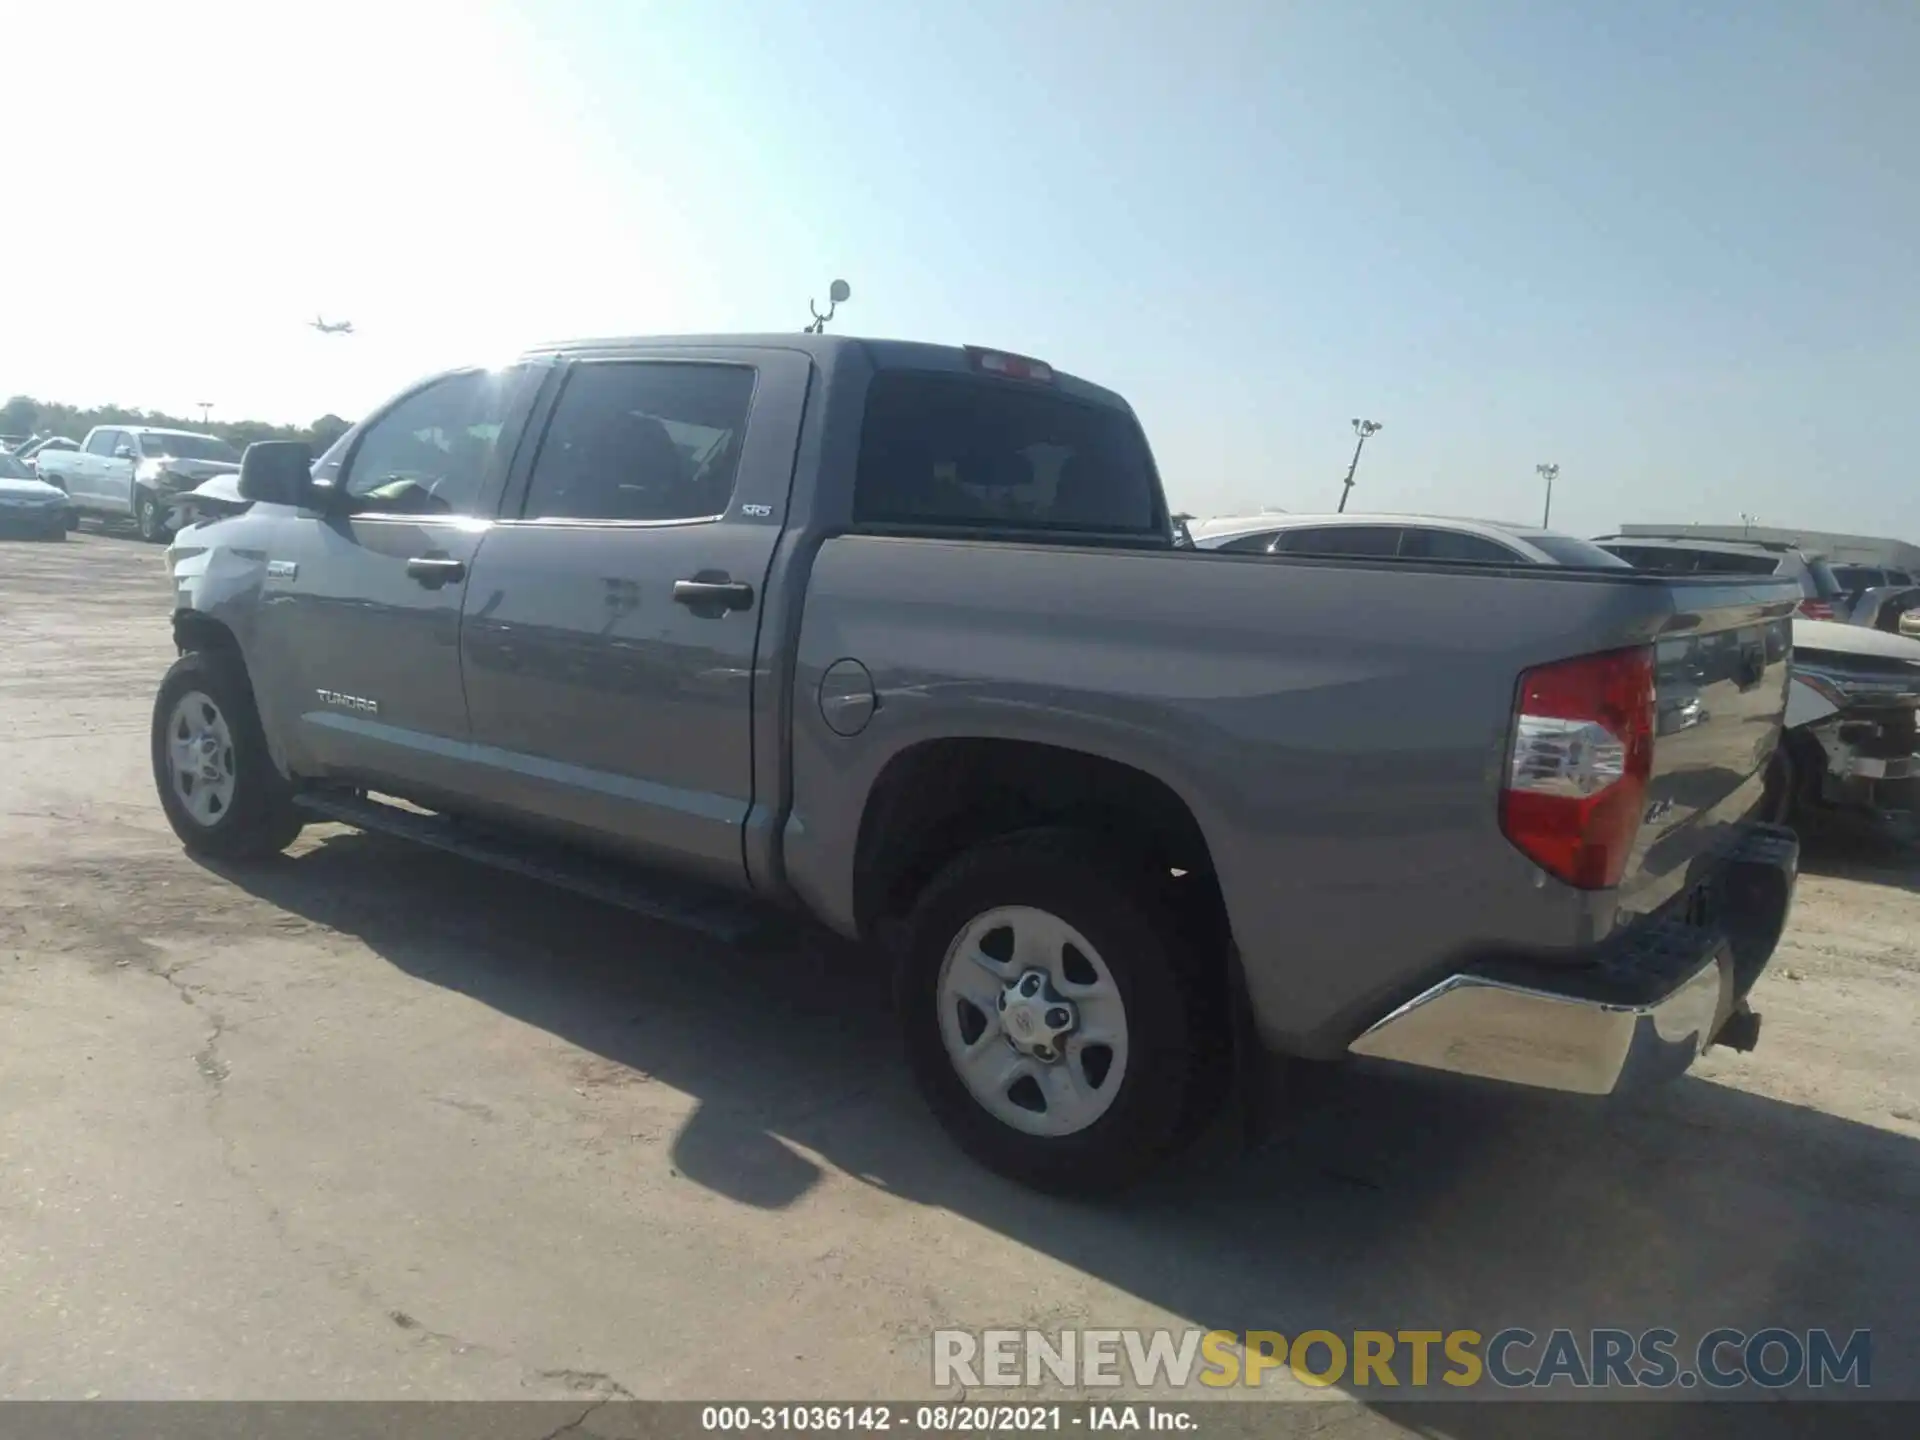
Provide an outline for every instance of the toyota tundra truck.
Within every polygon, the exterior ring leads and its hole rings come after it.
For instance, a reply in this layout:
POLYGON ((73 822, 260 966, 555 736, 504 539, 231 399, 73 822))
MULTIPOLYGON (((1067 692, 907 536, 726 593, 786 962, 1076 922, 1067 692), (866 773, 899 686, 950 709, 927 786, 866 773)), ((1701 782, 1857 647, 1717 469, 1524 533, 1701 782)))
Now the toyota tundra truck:
POLYGON ((1769 577, 1672 577, 1596 568, 1238 555, 1180 547, 1147 440, 1123 399, 1032 358, 985 349, 786 335, 592 341, 538 348, 505 368, 444 373, 396 397, 315 460, 297 443, 253 445, 240 470, 238 512, 186 527, 169 547, 178 658, 159 685, 150 735, 153 773, 168 820, 189 850, 235 862, 278 853, 315 819, 397 834, 722 933, 742 913, 787 906, 890 955, 908 1068, 938 1119, 975 1158, 1040 1188, 1108 1192, 1165 1159, 1252 1076, 1348 1056, 1597 1096, 1678 1075, 1711 1043, 1751 1049, 1759 1026, 1747 1000, 1786 923, 1798 865, 1794 835, 1756 820, 1785 705, 1795 587, 1769 577))

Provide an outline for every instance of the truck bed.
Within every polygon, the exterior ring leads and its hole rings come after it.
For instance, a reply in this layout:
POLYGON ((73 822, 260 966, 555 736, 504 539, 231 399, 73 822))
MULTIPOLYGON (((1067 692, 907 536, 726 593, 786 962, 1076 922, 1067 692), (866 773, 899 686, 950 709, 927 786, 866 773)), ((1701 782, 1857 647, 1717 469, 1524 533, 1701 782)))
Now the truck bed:
POLYGON ((1202 829, 1266 1039, 1294 1053, 1335 1054, 1379 1000, 1488 946, 1575 955, 1674 897, 1695 868, 1726 848, 1758 800, 1784 704, 1792 587, 1778 582, 1656 577, 1621 571, 1298 560, 1187 551, 1130 551, 845 534, 822 545, 807 584, 792 717, 793 808, 785 832, 785 874, 806 901, 844 930, 855 927, 859 802, 892 759, 944 734, 965 733, 1092 752, 1164 780, 1202 829), (1609 890, 1578 890, 1548 878, 1501 834, 1498 809, 1518 677, 1531 666, 1641 644, 1656 646, 1660 721, 1645 819, 1623 882, 1609 890), (878 708, 860 746, 848 747, 814 702, 829 666, 855 656, 871 675, 878 708))

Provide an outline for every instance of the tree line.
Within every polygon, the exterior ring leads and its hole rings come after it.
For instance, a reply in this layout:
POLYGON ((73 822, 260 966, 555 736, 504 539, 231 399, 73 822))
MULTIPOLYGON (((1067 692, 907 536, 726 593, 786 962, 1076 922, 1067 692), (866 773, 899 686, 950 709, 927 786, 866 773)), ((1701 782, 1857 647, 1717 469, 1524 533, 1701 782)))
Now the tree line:
POLYGON ((215 435, 239 449, 260 440, 303 440, 317 456, 349 429, 351 422, 329 412, 305 427, 276 425, 261 421, 202 421, 155 411, 109 405, 85 408, 38 400, 17 394, 0 406, 0 434, 27 436, 64 435, 79 442, 91 428, 104 425, 148 426, 215 435))

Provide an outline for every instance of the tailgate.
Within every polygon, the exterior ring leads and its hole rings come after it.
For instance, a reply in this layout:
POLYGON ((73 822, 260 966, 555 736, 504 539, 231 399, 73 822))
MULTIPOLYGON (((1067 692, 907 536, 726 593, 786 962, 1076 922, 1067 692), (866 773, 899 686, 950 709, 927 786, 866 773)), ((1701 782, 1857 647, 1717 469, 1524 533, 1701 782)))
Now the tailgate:
POLYGON ((1791 614, 1800 590, 1790 583, 1730 584, 1717 580, 1676 578, 1671 582, 1675 611, 1656 643, 1656 713, 1654 750, 1642 826, 1620 888, 1620 901, 1628 909, 1645 914, 1682 888, 1695 861, 1724 849, 1762 796, 1765 772, 1775 750, 1786 705, 1792 639, 1791 614))

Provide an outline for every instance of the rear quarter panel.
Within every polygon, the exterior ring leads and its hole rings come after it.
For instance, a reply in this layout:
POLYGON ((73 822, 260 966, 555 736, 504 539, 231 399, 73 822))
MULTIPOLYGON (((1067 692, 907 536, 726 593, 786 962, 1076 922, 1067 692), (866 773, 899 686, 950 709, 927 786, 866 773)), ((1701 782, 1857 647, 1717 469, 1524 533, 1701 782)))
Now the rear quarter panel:
POLYGON ((1499 833, 1497 811, 1516 675, 1530 664, 1653 639, 1674 609, 1663 586, 1579 574, 1273 560, 1195 552, 1130 552, 843 534, 824 543, 811 570, 794 671, 792 802, 782 847, 788 883, 829 923, 853 931, 853 863, 864 800, 888 761, 914 744, 955 735, 1021 739, 1091 752, 1152 773, 1181 794, 1206 837, 1267 1041, 1300 1053, 1334 1053, 1357 1015, 1461 955, 1503 946, 1568 947, 1599 937, 1612 922, 1612 899, 1547 882, 1499 833), (859 659, 872 674, 881 705, 862 734, 842 738, 825 725, 817 698, 822 672, 840 658, 859 659))

